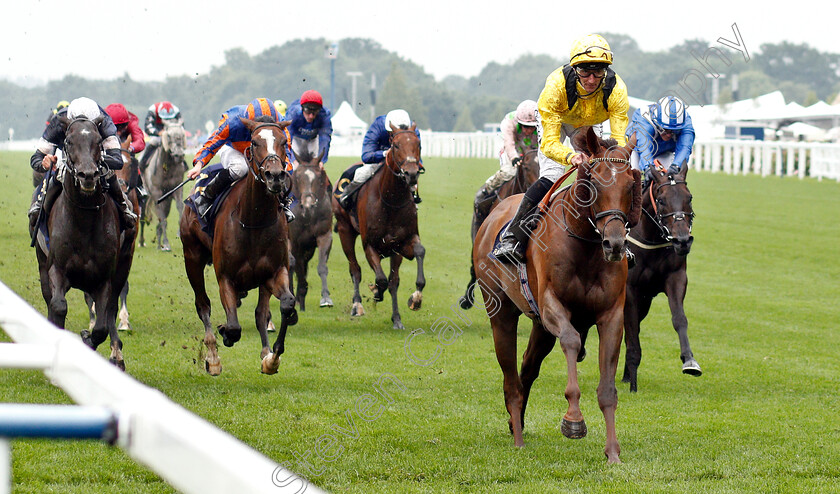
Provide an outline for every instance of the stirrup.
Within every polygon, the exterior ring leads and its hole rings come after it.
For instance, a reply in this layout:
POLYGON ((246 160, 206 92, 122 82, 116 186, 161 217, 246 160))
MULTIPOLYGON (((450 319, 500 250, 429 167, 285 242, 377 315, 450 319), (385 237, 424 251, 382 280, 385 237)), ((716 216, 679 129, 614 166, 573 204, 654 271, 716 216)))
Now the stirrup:
POLYGON ((291 210, 291 209, 287 207, 283 207, 283 211, 285 215, 288 224, 294 221, 296 216, 295 215, 291 210))
POLYGON ((628 264, 628 269, 632 269, 636 264, 636 257, 634 253, 629 248, 626 248, 626 256, 628 264))

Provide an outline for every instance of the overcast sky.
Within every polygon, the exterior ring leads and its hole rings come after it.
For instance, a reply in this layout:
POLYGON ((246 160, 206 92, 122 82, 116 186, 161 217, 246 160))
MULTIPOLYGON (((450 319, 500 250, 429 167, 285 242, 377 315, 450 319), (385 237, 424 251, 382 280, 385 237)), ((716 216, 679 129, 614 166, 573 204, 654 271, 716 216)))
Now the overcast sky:
POLYGON ((719 37, 735 41, 732 25, 736 23, 749 53, 765 42, 806 43, 824 52, 840 53, 836 11, 829 2, 809 2, 800 9, 789 3, 778 9, 770 2, 701 1, 671 2, 641 0, 622 2, 515 1, 413 0, 392 1, 316 0, 281 1, 157 0, 118 1, 22 0, 5 3, 0 37, 0 77, 17 82, 58 79, 68 74, 100 79, 112 79, 127 73, 135 80, 162 80, 168 75, 205 74, 212 66, 224 64, 224 51, 241 46, 251 55, 293 39, 322 37, 336 40, 349 37, 372 38, 389 50, 420 65, 439 80, 449 74, 473 77, 489 62, 509 63, 525 53, 548 54, 564 60, 575 37, 592 32, 616 32, 631 35, 645 51, 664 50, 687 39, 702 38, 714 45, 719 37))

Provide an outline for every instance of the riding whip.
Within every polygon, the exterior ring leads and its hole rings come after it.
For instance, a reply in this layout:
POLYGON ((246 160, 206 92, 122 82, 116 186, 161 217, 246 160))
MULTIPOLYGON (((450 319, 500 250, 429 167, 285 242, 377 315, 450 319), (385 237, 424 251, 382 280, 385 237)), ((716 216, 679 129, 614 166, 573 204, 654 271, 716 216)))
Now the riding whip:
POLYGON ((155 202, 160 203, 182 187, 189 182, 195 179, 191 178, 187 178, 179 184, 169 191, 165 193, 155 202))

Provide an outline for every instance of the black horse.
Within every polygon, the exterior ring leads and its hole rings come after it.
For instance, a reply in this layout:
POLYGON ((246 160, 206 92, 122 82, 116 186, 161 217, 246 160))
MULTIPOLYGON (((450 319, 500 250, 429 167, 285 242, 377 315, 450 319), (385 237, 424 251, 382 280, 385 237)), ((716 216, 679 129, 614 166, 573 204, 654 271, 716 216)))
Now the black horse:
POLYGON ((98 125, 102 116, 93 121, 82 118, 71 120, 62 116, 61 123, 66 129, 64 147, 65 165, 59 173, 64 174, 63 191, 56 199, 47 222, 49 249, 43 235, 39 234, 36 252, 39 265, 42 294, 48 307, 48 319, 58 327, 64 327, 67 313, 66 293, 73 287, 92 295, 96 309, 96 323, 92 331, 84 330, 80 334, 87 345, 95 350, 109 335, 111 340, 110 361, 122 369, 126 367, 121 353, 122 345, 115 324, 119 295, 127 280, 131 264, 135 228, 121 232, 118 208, 103 189, 101 164, 102 159, 101 140, 98 125))
POLYGON ((636 257, 636 266, 628 272, 624 310, 626 355, 623 382, 629 382, 631 392, 637 391, 637 371, 641 361, 640 332, 640 323, 647 315, 654 297, 663 291, 668 299, 674 328, 679 337, 683 373, 699 376, 703 373, 693 355, 687 335, 688 324, 683 305, 687 287, 686 263, 693 240, 691 231, 694 214, 691 203, 692 197, 686 182, 688 166, 684 165, 677 174, 670 174, 663 169, 654 171, 652 181, 643 195, 643 215, 638 225, 631 230, 628 240, 636 257))

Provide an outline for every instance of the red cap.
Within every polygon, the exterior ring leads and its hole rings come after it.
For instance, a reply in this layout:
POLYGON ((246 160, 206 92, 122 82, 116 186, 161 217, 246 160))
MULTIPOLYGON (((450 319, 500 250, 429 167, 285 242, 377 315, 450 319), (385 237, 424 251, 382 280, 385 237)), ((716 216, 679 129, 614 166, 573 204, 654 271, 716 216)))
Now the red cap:
POLYGON ((129 113, 123 104, 115 103, 107 106, 105 110, 111 118, 115 125, 123 124, 129 122, 129 113))
POLYGON ((300 104, 303 105, 307 103, 313 103, 323 107, 323 102, 320 93, 314 90, 306 90, 302 95, 300 100, 300 104))

